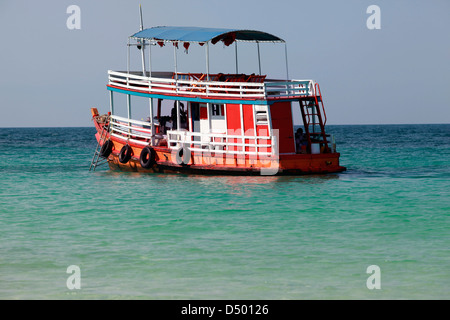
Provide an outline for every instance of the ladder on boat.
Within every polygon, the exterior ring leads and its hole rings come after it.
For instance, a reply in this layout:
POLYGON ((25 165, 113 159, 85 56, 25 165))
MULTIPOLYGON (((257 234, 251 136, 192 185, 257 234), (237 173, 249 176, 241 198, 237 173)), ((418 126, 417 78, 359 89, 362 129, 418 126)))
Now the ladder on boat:
POLYGON ((314 88, 314 96, 308 99, 304 100, 299 100, 301 112, 304 124, 305 129, 305 133, 307 137, 308 141, 308 147, 311 148, 311 143, 318 143, 323 145, 325 154, 326 153, 330 152, 327 136, 325 132, 325 126, 327 119, 323 103, 323 101, 319 85, 318 83, 315 83, 314 88))
POLYGON ((91 170, 95 171, 96 167, 107 163, 108 159, 102 156, 101 153, 101 149, 105 141, 110 129, 110 122, 109 118, 105 121, 108 121, 108 125, 105 124, 102 129, 101 133, 100 138, 98 141, 91 163, 89 170, 90 172, 91 170))

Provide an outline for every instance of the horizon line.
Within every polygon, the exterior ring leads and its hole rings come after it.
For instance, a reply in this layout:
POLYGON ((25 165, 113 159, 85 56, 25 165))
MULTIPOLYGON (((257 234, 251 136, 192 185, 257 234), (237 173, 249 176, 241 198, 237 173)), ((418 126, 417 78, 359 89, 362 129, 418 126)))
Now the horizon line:
MULTIPOLYGON (((385 126, 393 125, 397 125, 395 126, 402 125, 450 125, 450 123, 381 123, 383 124, 377 123, 367 123, 365 124, 326 124, 326 126, 375 126, 382 125, 380 126, 387 125, 385 126)), ((20 129, 43 128, 41 129, 48 128, 91 128, 95 129, 95 126, 12 126, 4 127, 0 126, 0 129, 20 129)), ((294 126, 298 126, 299 124, 295 125, 294 123, 294 126)))

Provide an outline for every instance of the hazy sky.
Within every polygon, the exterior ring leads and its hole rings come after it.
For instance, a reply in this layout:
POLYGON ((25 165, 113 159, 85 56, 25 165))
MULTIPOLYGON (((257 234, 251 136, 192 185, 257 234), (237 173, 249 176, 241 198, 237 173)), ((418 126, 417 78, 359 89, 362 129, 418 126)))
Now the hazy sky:
MULTIPOLYGON (((109 98, 106 88, 108 70, 126 70, 127 52, 127 37, 139 30, 139 2, 143 6, 145 27, 164 25, 254 29, 269 32, 286 40, 288 45, 289 74, 292 79, 313 79, 320 83, 328 118, 330 124, 450 123, 450 0, 444 0, 369 0, 324 0, 320 1, 286 0, 170 0, 136 1, 100 0, 40 1, 0 0, 0 127, 45 126, 92 126, 90 108, 95 106, 103 113, 109 110, 109 98), (66 23, 70 15, 65 12, 70 5, 78 5, 81 10, 81 30, 68 30, 66 23), (381 11, 381 29, 369 30, 365 22, 372 15, 365 12, 370 5, 378 5, 381 11)), ((284 46, 266 44, 261 46, 262 72, 271 76, 285 76, 284 46)), ((178 71, 205 72, 204 49, 192 47, 187 56, 180 46, 178 71)), ((234 59, 226 60, 225 55, 234 58, 234 50, 219 44, 211 51, 211 71, 234 72, 234 59)), ((239 52, 242 71, 257 73, 256 46, 242 46, 239 52)), ((173 70, 173 51, 154 47, 153 70, 173 70)), ((134 61, 138 61, 137 49, 132 48, 134 61)))

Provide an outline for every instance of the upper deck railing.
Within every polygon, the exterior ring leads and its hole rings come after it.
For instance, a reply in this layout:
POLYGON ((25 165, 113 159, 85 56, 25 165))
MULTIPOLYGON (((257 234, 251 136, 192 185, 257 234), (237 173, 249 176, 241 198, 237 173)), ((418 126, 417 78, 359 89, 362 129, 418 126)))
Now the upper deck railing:
POLYGON ((140 72, 134 72, 112 71, 108 71, 109 79, 109 85, 126 90, 138 91, 153 94, 158 94, 177 95, 191 97, 209 97, 243 99, 262 99, 295 98, 314 96, 314 80, 281 80, 265 79, 265 76, 245 75, 234 75, 212 74, 208 75, 199 73, 179 73, 175 74, 171 72, 152 72, 152 76, 142 76, 140 72))

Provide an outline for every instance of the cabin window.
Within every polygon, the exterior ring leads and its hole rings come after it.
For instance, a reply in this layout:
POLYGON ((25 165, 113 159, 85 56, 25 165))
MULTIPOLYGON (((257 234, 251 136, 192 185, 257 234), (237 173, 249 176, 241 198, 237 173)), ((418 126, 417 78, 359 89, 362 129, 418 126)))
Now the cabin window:
POLYGON ((198 103, 191 103, 192 120, 194 121, 198 121, 200 118, 200 107, 198 103))
POLYGON ((255 109, 255 114, 256 124, 259 125, 266 125, 268 124, 267 113, 267 107, 265 106, 255 105, 254 111, 255 109))
POLYGON ((224 115, 224 105, 222 104, 212 104, 211 107, 211 113, 213 117, 223 117, 224 115))

